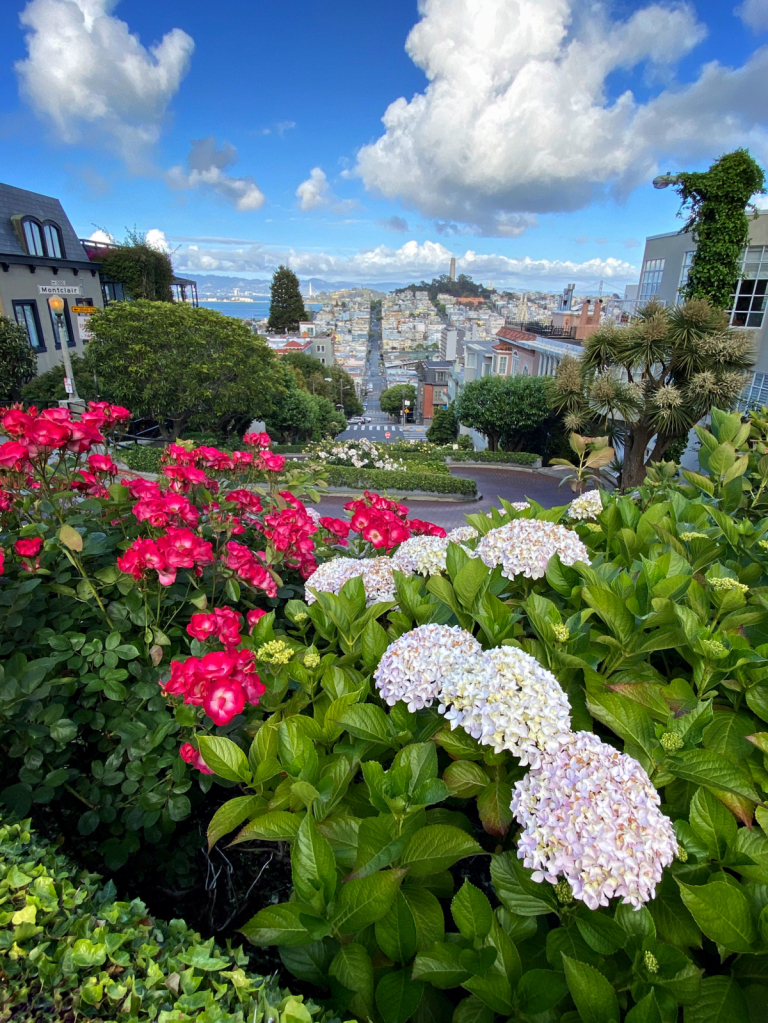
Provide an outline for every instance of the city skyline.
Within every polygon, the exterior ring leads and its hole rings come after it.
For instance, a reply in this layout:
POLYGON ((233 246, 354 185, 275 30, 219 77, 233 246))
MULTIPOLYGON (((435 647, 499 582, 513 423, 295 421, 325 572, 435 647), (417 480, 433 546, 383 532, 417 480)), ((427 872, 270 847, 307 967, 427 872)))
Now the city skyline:
POLYGON ((596 6, 572 0, 428 0, 361 9, 349 1, 253 5, 227 0, 213 18, 201 3, 95 0, 32 0, 7 10, 0 46, 0 130, 5 158, 2 178, 10 184, 62 198, 80 235, 101 229, 118 239, 135 227, 171 249, 179 272, 265 278, 283 261, 301 276, 365 284, 419 280, 444 272, 455 255, 458 272, 505 286, 554 292, 573 279, 582 290, 619 291, 638 280, 644 236, 677 229, 675 194, 653 191, 650 181, 659 170, 705 167, 726 149, 745 144, 764 165, 768 156, 764 96, 768 82, 768 0, 746 0, 740 5, 619 2, 596 6))

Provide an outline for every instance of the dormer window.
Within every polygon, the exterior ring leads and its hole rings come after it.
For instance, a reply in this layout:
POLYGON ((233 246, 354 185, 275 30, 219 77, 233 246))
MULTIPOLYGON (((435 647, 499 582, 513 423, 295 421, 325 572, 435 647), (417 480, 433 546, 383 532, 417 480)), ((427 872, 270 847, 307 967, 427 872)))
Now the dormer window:
POLYGON ((63 254, 63 248, 61 240, 61 234, 58 226, 48 220, 44 225, 44 234, 45 244, 48 256, 54 258, 62 258, 63 254))
POLYGON ((23 244, 29 256, 46 257, 56 259, 62 259, 65 255, 61 231, 59 227, 55 222, 49 221, 42 222, 33 217, 17 215, 11 218, 14 223, 19 239, 23 244))
POLYGON ((41 226, 38 221, 26 217, 22 222, 24 237, 28 254, 36 256, 45 256, 45 251, 41 226))

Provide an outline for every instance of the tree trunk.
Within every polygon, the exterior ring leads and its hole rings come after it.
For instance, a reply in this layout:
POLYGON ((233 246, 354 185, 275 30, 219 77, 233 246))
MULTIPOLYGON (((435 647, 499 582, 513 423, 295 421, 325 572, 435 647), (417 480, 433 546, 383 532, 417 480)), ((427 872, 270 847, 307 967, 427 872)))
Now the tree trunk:
POLYGON ((645 451, 654 432, 647 427, 638 426, 628 432, 625 443, 623 463, 620 480, 621 489, 625 491, 634 489, 642 483, 645 477, 645 451))
POLYGON ((678 437, 657 435, 656 442, 647 463, 660 461, 673 441, 677 440, 678 437))
POLYGON ((498 443, 500 434, 490 432, 486 434, 488 445, 488 450, 494 452, 498 450, 498 443))

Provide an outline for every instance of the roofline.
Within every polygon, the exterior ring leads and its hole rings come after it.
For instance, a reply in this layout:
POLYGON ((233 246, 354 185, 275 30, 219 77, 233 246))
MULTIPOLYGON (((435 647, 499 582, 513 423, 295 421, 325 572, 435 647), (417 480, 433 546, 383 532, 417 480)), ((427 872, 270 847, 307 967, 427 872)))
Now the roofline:
POLYGON ((87 269, 92 271, 94 276, 98 273, 102 264, 85 259, 81 260, 59 259, 55 261, 48 257, 39 257, 15 253, 0 253, 0 264, 25 265, 31 267, 49 267, 55 275, 60 268, 71 269, 87 269))

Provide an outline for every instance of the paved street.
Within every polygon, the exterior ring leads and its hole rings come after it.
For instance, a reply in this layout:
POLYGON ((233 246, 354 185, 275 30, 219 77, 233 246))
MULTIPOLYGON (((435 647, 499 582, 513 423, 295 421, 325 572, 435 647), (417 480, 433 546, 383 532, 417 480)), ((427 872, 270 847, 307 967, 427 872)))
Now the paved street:
MULTIPOLYGON (((433 521, 448 529, 465 524, 465 515, 499 505, 499 497, 515 502, 530 497, 546 507, 566 503, 572 496, 567 488, 558 491, 558 480, 535 473, 503 469, 490 466, 486 468, 452 468, 453 475, 465 478, 473 478, 482 497, 480 501, 458 503, 438 500, 414 501, 409 503, 413 516, 433 521)), ((386 384, 380 369, 380 338, 378 321, 372 321, 374 336, 370 343, 369 357, 366 369, 366 382, 374 386, 368 397, 368 405, 365 415, 373 421, 364 425, 353 425, 340 435, 339 439, 367 439, 388 444, 402 438, 423 438, 425 427, 409 424, 403 427, 380 409, 379 397, 386 384)), ((321 501, 320 508, 321 514, 344 517, 343 506, 352 498, 328 497, 321 501)))
POLYGON ((343 440, 366 439, 382 443, 390 443, 403 439, 423 439, 427 428, 408 423, 404 428, 389 415, 381 411, 378 399, 387 385, 381 371, 380 356, 380 329, 378 321, 372 319, 371 328, 374 333, 369 345, 369 353, 366 369, 365 383, 373 386, 367 398, 367 408, 364 415, 372 420, 371 423, 352 425, 336 438, 343 440))

